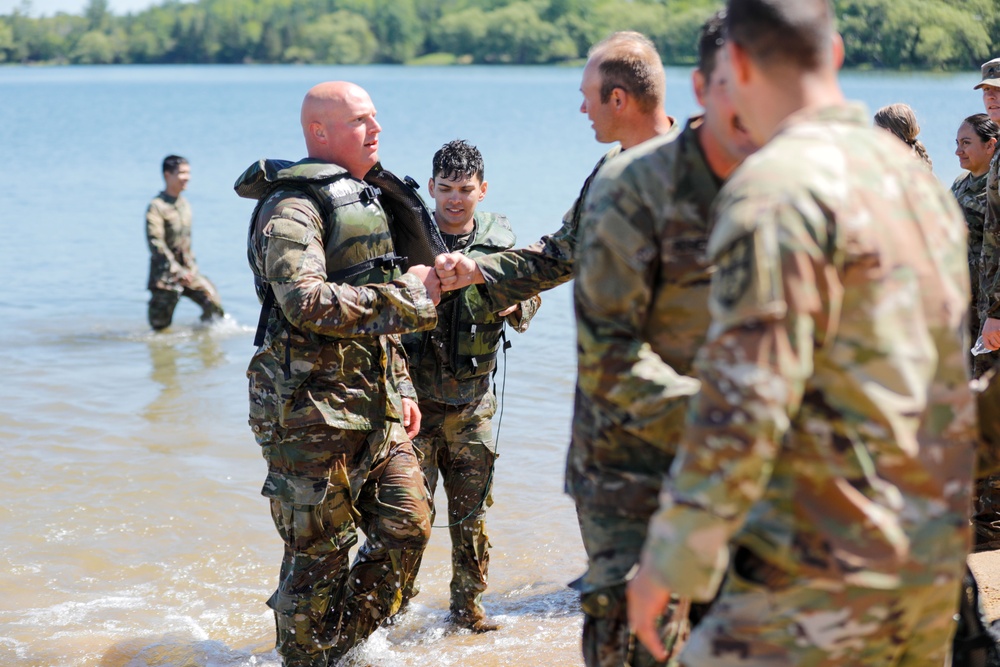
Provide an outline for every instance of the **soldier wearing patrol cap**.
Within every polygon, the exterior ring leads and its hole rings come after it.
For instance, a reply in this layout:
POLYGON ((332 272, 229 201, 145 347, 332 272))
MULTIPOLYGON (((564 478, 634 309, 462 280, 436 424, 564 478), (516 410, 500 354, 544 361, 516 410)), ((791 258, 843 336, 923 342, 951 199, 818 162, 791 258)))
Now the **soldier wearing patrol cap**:
MULTIPOLYGON (((986 346, 993 350, 1000 348, 1000 193, 997 188, 1000 181, 1000 152, 995 152, 988 171, 986 190, 986 209, 983 230, 982 253, 979 264, 979 316, 983 322, 982 337, 986 346)), ((975 505, 973 518, 977 551, 1000 548, 1000 476, 985 468, 982 461, 976 482, 975 505)), ((1000 58, 995 58, 981 65, 981 80, 973 89, 981 90, 985 111, 994 122, 1000 123, 1000 58)), ((990 434, 997 430, 985 421, 998 413, 994 405, 988 405, 988 397, 997 392, 992 388, 980 397, 980 426, 984 440, 984 449, 991 449, 995 439, 990 434)), ((975 357, 974 376, 979 377, 996 367, 1000 356, 994 352, 975 357)))

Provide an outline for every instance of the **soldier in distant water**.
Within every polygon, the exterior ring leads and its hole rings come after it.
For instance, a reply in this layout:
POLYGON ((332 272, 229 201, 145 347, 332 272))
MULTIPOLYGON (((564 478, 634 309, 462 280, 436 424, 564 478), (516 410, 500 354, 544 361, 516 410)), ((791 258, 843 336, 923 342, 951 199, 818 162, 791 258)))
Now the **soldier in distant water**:
POLYGON ((148 306, 148 319, 152 328, 158 331, 166 328, 171 324, 174 311, 181 296, 189 297, 202 308, 202 321, 224 316, 219 295, 213 284, 199 272, 191 245, 192 215, 190 205, 181 194, 190 180, 190 166, 185 158, 170 154, 163 160, 162 171, 166 188, 150 202, 146 212, 146 235, 151 254, 148 286, 151 296, 148 306))
POLYGON ((236 182, 237 193, 259 199, 252 221, 248 252, 259 296, 264 301, 266 330, 249 366, 250 423, 269 469, 262 493, 269 498, 274 523, 285 547, 277 589, 267 602, 276 618, 277 650, 286 667, 328 667, 398 610, 430 534, 430 511, 426 483, 409 439, 420 429, 420 414, 399 336, 436 325, 437 279, 431 268, 418 265, 401 274, 382 194, 361 179, 377 164, 380 130, 372 100, 362 88, 349 82, 328 82, 312 87, 302 103, 301 124, 309 157, 272 174, 270 190, 256 190, 261 170, 255 164, 236 182), (348 558, 360 527, 366 536, 352 565, 348 558))
POLYGON ((708 253, 716 267, 711 286, 712 325, 694 366, 702 385, 688 414, 686 431, 650 527, 641 567, 628 586, 629 622, 655 655, 665 654, 655 623, 671 593, 714 602, 680 654, 681 665, 949 665, 958 599, 970 538, 968 511, 975 447, 975 407, 963 361, 969 290, 965 227, 953 196, 894 138, 870 127, 865 108, 845 102, 835 74, 844 56, 829 0, 728 0, 726 23, 729 91, 741 118, 762 148, 733 174, 719 195, 708 253))
MULTIPOLYGON (((475 632, 495 631, 499 626, 487 616, 481 598, 487 586, 490 546, 485 524, 485 509, 492 504, 493 473, 496 454, 492 423, 497 401, 490 387, 506 322, 518 333, 525 332, 541 301, 537 296, 498 312, 481 287, 470 285, 438 307, 438 324, 434 330, 403 336, 422 416, 420 433, 414 438, 414 446, 433 496, 440 472, 448 503, 448 526, 452 543, 451 622, 475 632)), ((512 247, 516 239, 506 216, 476 210, 487 191, 483 158, 478 148, 458 139, 446 144, 434 154, 428 190, 435 203, 434 219, 441 231, 447 249, 473 258, 512 247)))

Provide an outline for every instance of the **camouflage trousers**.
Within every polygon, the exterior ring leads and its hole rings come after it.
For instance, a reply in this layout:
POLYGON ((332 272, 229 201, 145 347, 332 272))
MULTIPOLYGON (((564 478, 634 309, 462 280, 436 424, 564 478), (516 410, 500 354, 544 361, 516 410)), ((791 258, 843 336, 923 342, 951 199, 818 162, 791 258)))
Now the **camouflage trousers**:
MULTIPOLYGON (((421 431, 414 440, 414 446, 433 498, 439 474, 442 480, 448 507, 448 524, 452 547, 452 577, 450 587, 450 611, 455 619, 467 625, 486 617, 481 596, 487 588, 490 546, 485 523, 485 510, 492 505, 492 477, 495 458, 491 421, 496 409, 496 399, 490 391, 476 401, 463 405, 449 405, 421 399, 421 431)), ((419 589, 412 587, 407 593, 407 598, 414 596, 419 589)))
POLYGON ((689 600, 674 599, 661 626, 661 635, 671 655, 666 662, 657 661, 629 630, 625 597, 625 581, 630 571, 638 563, 647 533, 648 517, 630 517, 584 509, 578 505, 577 513, 584 545, 588 556, 588 572, 570 585, 581 593, 581 606, 584 616, 582 647, 586 667, 656 667, 675 664, 676 657, 690 633, 691 623, 703 614, 708 605, 691 605, 689 600))
POLYGON ((213 284, 204 276, 196 275, 188 286, 182 288, 178 286, 178 290, 152 289, 148 307, 148 320, 151 327, 155 330, 161 330, 170 326, 174 312, 181 296, 189 298, 202 308, 202 314, 201 319, 206 321, 224 314, 219 294, 213 284))
POLYGON ((847 665, 891 665, 895 667, 951 665, 951 651, 964 569, 964 557, 960 554, 946 572, 939 567, 935 576, 922 575, 921 582, 892 589, 877 589, 848 585, 841 581, 791 579, 744 548, 737 548, 721 590, 710 610, 693 631, 680 656, 679 664, 690 667, 766 667, 807 665, 811 667, 841 667, 847 665))
POLYGON ((1000 549, 1000 380, 997 373, 989 367, 986 374, 978 381, 977 405, 979 421, 980 439, 977 454, 977 473, 975 483, 974 509, 972 518, 976 551, 983 551, 1000 549))
POLYGON ((430 511, 426 483, 409 440, 400 424, 389 424, 386 429, 368 432, 340 430, 324 426, 279 431, 271 441, 256 428, 270 470, 262 494, 270 498, 272 518, 285 546, 277 590, 267 602, 275 612, 278 651, 286 667, 324 667, 337 664, 341 656, 373 632, 386 619, 397 612, 402 601, 401 591, 408 586, 430 534, 430 511), (348 568, 349 550, 357 541, 358 526, 367 535, 352 565, 348 568))

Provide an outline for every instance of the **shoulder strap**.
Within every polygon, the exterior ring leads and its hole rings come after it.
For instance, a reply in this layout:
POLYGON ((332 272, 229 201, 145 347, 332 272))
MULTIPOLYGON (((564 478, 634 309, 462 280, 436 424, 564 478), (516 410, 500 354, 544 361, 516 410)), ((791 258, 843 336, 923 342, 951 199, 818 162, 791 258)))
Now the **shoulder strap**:
MULTIPOLYGON (((323 226, 323 234, 324 248, 328 242, 334 226, 335 218, 333 210, 359 202, 367 204, 376 199, 380 193, 379 188, 369 185, 358 192, 336 197, 329 201, 315 197, 311 189, 304 183, 283 181, 275 183, 261 196, 251 216, 248 237, 248 246, 257 222, 257 218, 264 203, 271 195, 280 188, 297 191, 311 200, 319 209, 323 226)), ((402 259, 392 253, 372 259, 327 275, 327 281, 337 281, 358 275, 379 265, 391 267, 400 263, 402 259)), ((271 285, 265 282, 263 299, 253 345, 259 347, 263 342, 270 313, 274 306, 275 297, 271 285)))

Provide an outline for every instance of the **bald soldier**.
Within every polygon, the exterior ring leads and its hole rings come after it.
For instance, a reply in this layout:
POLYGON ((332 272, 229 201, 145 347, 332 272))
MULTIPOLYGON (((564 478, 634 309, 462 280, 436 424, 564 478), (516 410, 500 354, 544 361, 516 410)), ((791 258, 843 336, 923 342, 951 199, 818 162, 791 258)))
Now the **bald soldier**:
POLYGON ((491 254, 472 259, 459 253, 441 254, 435 265, 444 289, 453 290, 472 284, 483 284, 493 302, 500 308, 512 307, 546 290, 569 281, 572 277, 577 233, 584 199, 596 174, 605 163, 623 151, 676 128, 675 122, 664 110, 665 76, 659 55, 651 41, 640 33, 627 31, 615 33, 592 47, 583 72, 580 90, 584 98, 579 110, 589 117, 598 143, 617 143, 598 162, 582 186, 579 196, 564 216, 561 228, 528 247, 491 254))
POLYGON ((702 385, 688 414, 686 431, 649 531, 641 567, 628 586, 629 621, 642 642, 656 655, 665 654, 655 623, 670 594, 715 601, 679 656, 682 665, 948 665, 969 538, 968 510, 974 459, 975 411, 963 361, 969 293, 964 220, 951 193, 893 137, 869 126, 867 110, 844 100, 836 75, 844 54, 828 0, 728 0, 726 22, 729 91, 741 119, 762 148, 735 172, 719 195, 707 254, 716 265, 710 292, 711 328, 694 366, 702 385))
POLYGON ((309 157, 264 177, 260 164, 252 165, 235 184, 238 194, 259 199, 251 221, 248 254, 259 295, 265 306, 259 346, 249 365, 250 423, 269 469, 262 493, 270 499, 272 518, 285 546, 277 589, 268 601, 276 620, 278 653, 286 667, 323 667, 334 663, 396 611, 431 531, 426 484, 409 439, 419 431, 420 415, 398 334, 430 329, 436 324, 437 282, 433 270, 419 265, 401 274, 380 193, 361 180, 378 161, 380 127, 372 100, 363 89, 349 82, 327 82, 310 89, 302 104, 301 123, 309 157), (361 527, 367 536, 350 568, 349 552, 361 527))

